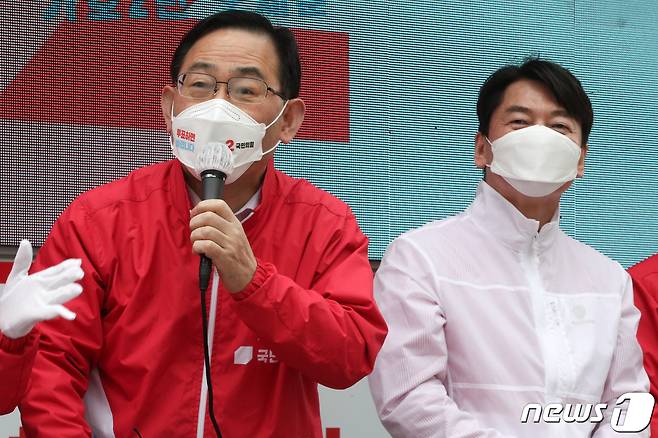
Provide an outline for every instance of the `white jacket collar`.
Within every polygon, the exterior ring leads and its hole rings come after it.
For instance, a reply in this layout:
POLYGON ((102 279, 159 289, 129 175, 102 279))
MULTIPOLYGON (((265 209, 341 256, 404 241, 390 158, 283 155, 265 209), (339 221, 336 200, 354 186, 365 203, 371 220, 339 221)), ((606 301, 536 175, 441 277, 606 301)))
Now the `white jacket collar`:
POLYGON ((536 239, 541 250, 551 245, 559 231, 559 208, 555 213, 553 219, 539 230, 539 221, 525 217, 518 209, 484 181, 481 181, 478 187, 475 199, 466 211, 479 227, 483 229, 490 235, 500 240, 514 250, 519 251, 526 249, 536 239))

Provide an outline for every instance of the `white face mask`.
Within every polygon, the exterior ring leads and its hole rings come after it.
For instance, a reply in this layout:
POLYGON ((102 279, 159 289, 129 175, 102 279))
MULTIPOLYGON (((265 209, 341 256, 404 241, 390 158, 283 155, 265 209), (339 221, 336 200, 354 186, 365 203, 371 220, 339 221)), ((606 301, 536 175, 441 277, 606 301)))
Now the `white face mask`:
POLYGON ((250 115, 224 99, 211 99, 187 108, 174 117, 172 105, 172 122, 171 145, 173 154, 196 178, 200 180, 200 173, 197 169, 198 158, 203 155, 206 144, 218 144, 225 145, 231 153, 231 164, 226 170, 227 179, 224 184, 230 184, 240 178, 251 165, 276 148, 280 141, 266 151, 262 151, 262 141, 268 128, 274 124, 281 116, 287 105, 287 101, 275 119, 267 126, 254 120, 250 115))
POLYGON ((518 191, 526 196, 535 197, 547 196, 560 188, 563 184, 576 178, 581 151, 580 147, 566 136, 541 124, 512 131, 492 142, 487 138, 492 147, 493 158, 490 167, 492 172, 501 176, 518 191))

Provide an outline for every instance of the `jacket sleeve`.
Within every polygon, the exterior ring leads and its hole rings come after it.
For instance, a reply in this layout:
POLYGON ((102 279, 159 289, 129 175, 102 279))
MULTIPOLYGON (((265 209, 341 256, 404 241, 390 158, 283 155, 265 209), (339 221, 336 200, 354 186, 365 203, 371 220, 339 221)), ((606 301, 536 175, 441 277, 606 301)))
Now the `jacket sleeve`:
MULTIPOLYGON (((618 397, 626 393, 635 392, 647 392, 649 388, 649 380, 643 366, 643 355, 636 337, 640 313, 633 303, 633 290, 630 277, 625 273, 626 278, 625 289, 623 293, 621 313, 617 338, 617 342, 608 376, 606 380, 602 397, 602 402, 607 403, 608 407, 605 411, 605 418, 597 427, 592 438, 619 437, 620 433, 613 430, 611 424, 611 419, 618 397)), ((626 437, 649 437, 649 427, 640 433, 622 433, 626 437)))
POLYGON ((445 335, 446 316, 435 292, 431 277, 433 270, 425 255, 410 240, 400 237, 392 243, 384 257, 375 279, 375 297, 389 327, 389 334, 379 355, 373 372, 369 378, 370 389, 381 421, 391 435, 396 438, 445 438, 454 437, 485 438, 501 438, 506 436, 495 430, 483 427, 473 415, 460 409, 450 397, 446 388, 448 380, 447 372, 448 352, 445 335))
POLYGON ((35 355, 38 343, 38 335, 36 330, 32 330, 29 334, 18 339, 12 339, 5 337, 0 331, 0 415, 10 414, 17 406, 28 386, 35 355))
POLYGON ((102 281, 96 267, 97 259, 93 254, 102 251, 93 241, 93 230, 88 229, 88 221, 85 209, 76 201, 64 212, 54 225, 48 238, 39 252, 33 270, 37 271, 56 264, 68 258, 81 258, 85 276, 80 282, 84 293, 67 303, 67 308, 77 314, 75 321, 67 321, 57 318, 40 324, 41 338, 33 369, 30 388, 19 406, 24 429, 29 437, 78 437, 91 436, 91 431, 83 416, 85 412, 83 398, 87 390, 89 373, 98 360, 102 343, 101 305, 104 294, 102 281))
MULTIPOLYGON (((630 273, 633 279, 635 305, 641 313, 637 336, 639 342, 644 354, 644 367, 649 377, 651 394, 658 400, 658 303, 657 299, 658 291, 658 273, 654 273, 644 276, 635 275, 631 268, 630 273)), ((652 435, 658 436, 658 409, 654 409, 651 424, 651 429, 652 435)))
POLYGON ((250 284, 242 291, 233 295, 235 310, 245 324, 260 337, 270 343, 279 360, 299 370, 310 378, 326 386, 334 388, 346 388, 355 383, 370 372, 387 332, 385 323, 375 304, 372 294, 372 273, 367 254, 367 239, 360 231, 353 215, 349 213, 341 229, 337 229, 328 243, 321 251, 321 260, 309 289, 302 287, 290 278, 278 272, 273 264, 258 260, 258 267, 250 284))

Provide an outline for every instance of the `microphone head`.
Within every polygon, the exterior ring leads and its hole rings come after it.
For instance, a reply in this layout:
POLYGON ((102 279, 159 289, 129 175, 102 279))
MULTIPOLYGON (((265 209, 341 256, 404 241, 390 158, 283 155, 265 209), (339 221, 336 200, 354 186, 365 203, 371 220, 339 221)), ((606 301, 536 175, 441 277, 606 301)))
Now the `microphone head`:
POLYGON ((198 156, 195 170, 200 174, 208 170, 215 170, 227 175, 232 171, 232 154, 229 148, 226 144, 218 143, 215 142, 206 144, 202 153, 198 156))

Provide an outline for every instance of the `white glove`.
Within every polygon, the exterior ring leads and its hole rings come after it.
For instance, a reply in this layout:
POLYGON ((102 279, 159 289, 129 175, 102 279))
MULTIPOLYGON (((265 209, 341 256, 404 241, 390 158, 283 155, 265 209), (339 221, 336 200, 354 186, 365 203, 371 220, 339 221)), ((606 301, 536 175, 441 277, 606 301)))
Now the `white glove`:
POLYGON ((28 271, 32 262, 32 246, 28 240, 22 240, 15 258, 13 266, 3 290, 0 290, 0 331, 7 337, 15 339, 27 335, 38 322, 51 319, 60 316, 68 320, 73 320, 77 315, 61 305, 76 297, 83 291, 82 286, 74 282, 83 277, 84 273, 81 268, 81 259, 68 259, 54 266, 32 275, 28 275, 28 271))

